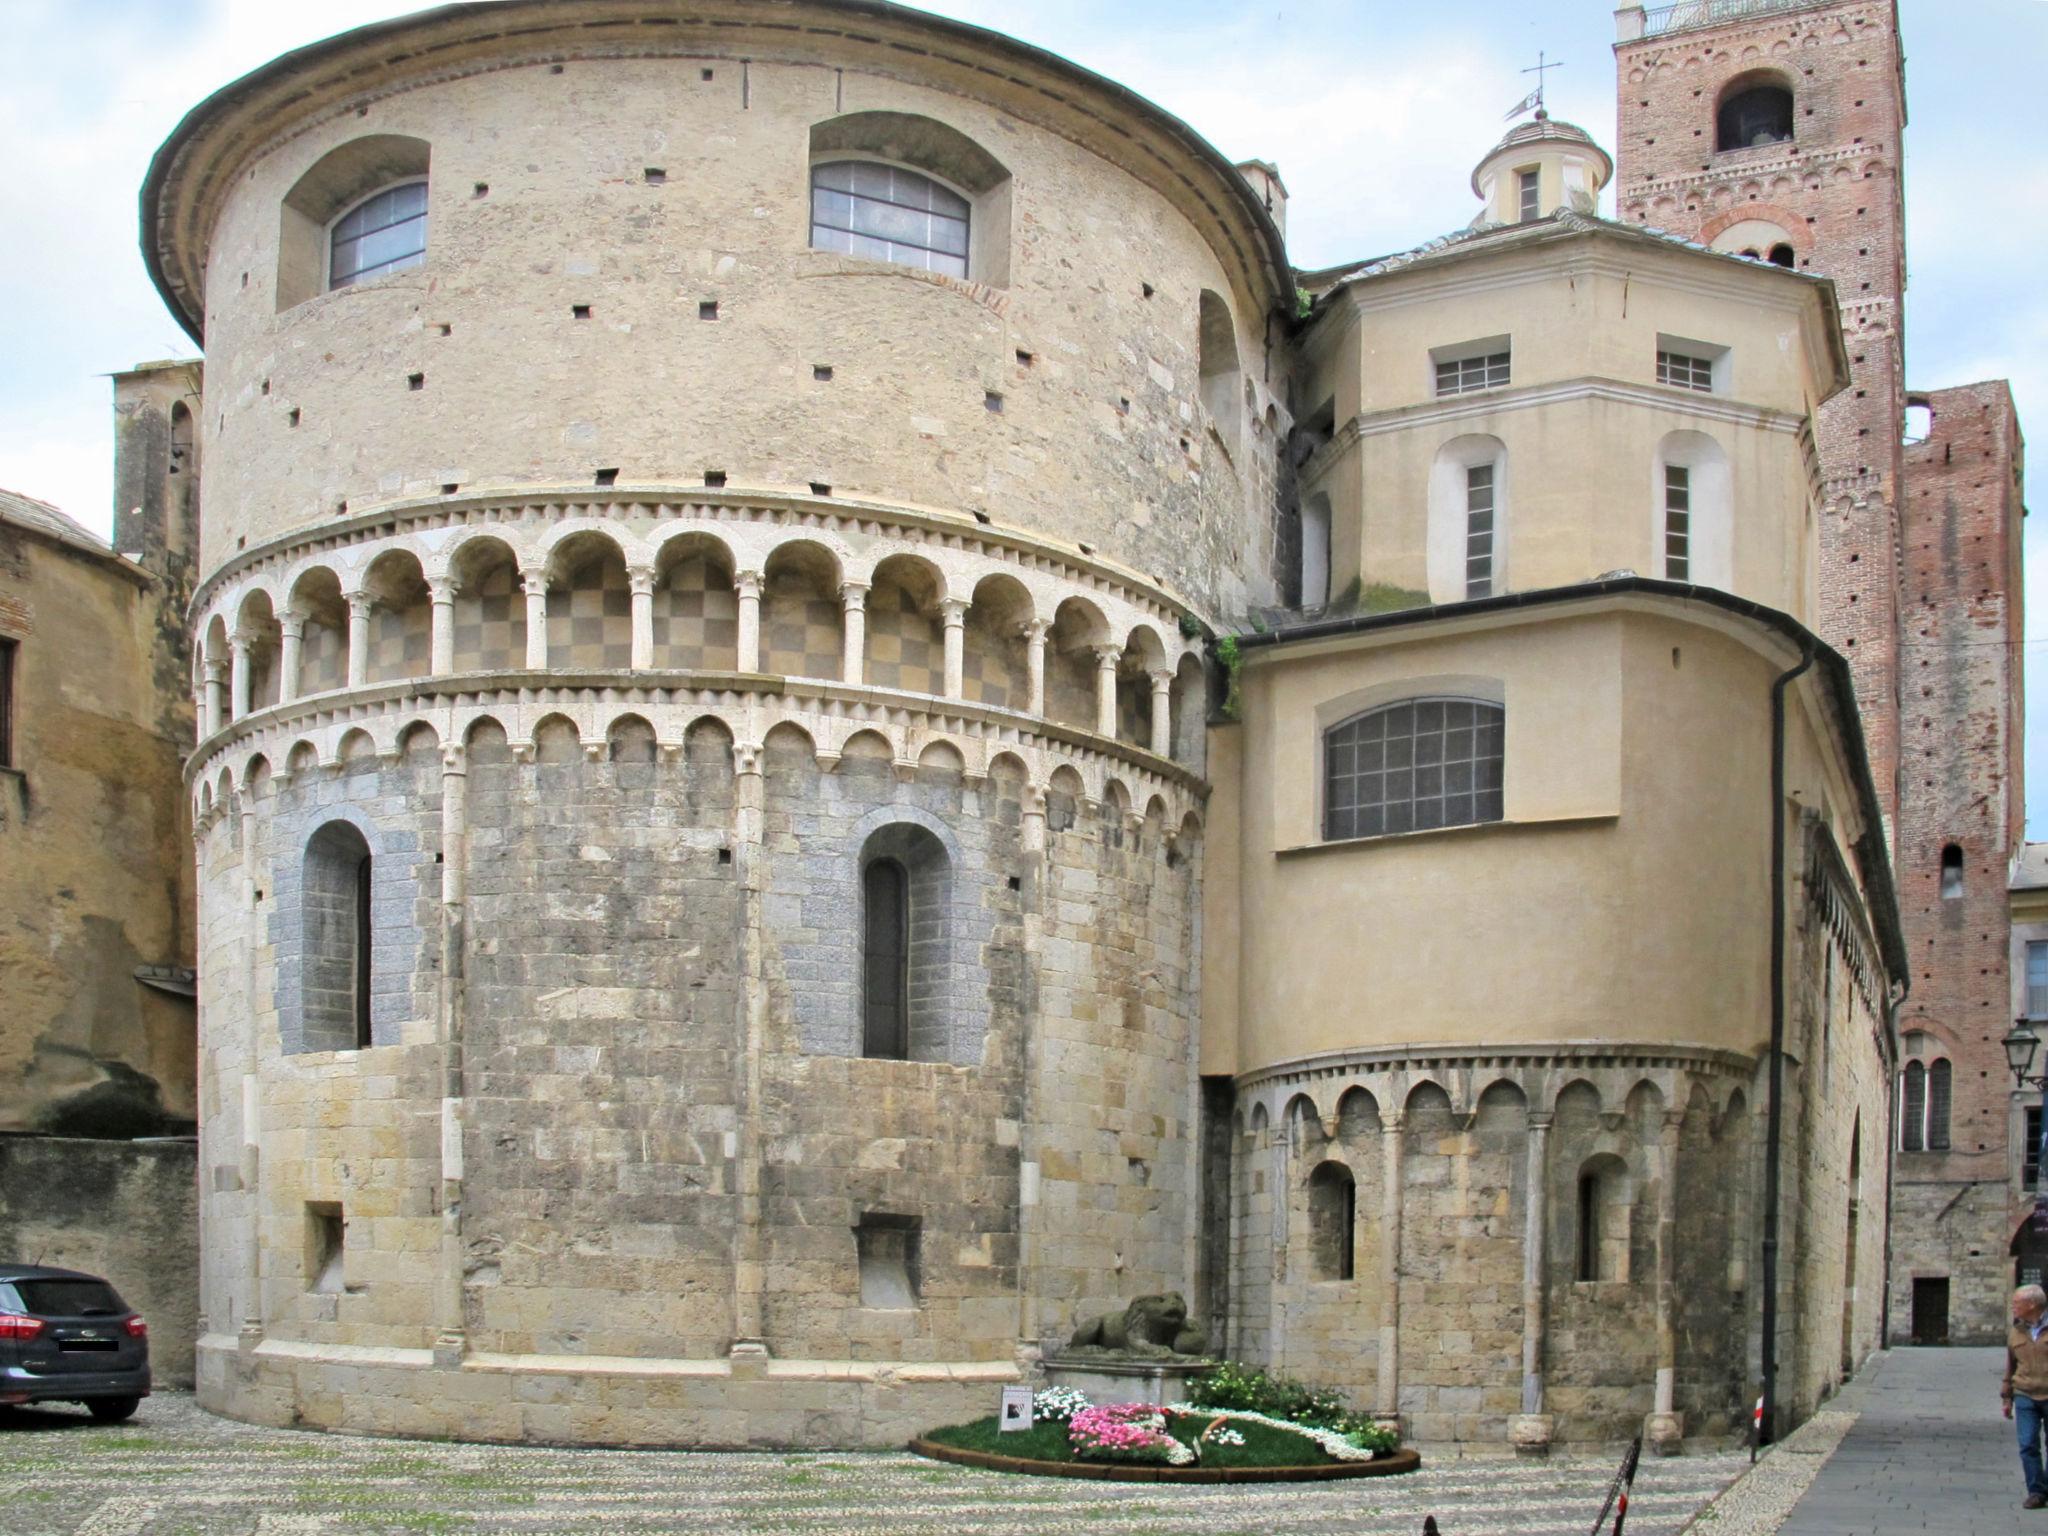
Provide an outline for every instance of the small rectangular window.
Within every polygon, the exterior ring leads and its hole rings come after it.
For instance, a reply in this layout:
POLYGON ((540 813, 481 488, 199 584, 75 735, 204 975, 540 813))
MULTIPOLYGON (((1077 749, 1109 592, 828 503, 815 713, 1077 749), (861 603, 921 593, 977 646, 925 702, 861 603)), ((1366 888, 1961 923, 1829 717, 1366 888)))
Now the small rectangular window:
POLYGON ((919 1245, 920 1221, 912 1216, 871 1212, 863 1213, 855 1230, 861 1301, 863 1308, 910 1309, 918 1306, 920 1283, 919 1245))
POLYGON ((1524 221, 1534 220, 1539 216, 1540 204, 1540 185, 1539 172, 1535 170, 1526 170, 1519 173, 1519 218, 1524 221))
POLYGON ((1467 540, 1465 566, 1465 596, 1469 599, 1491 596, 1493 586, 1495 517, 1495 468, 1489 464, 1469 467, 1467 471, 1467 540))
POLYGON ((1690 470, 1687 466, 1667 465, 1665 469, 1664 504, 1664 574, 1668 580, 1689 581, 1690 470))
POLYGON ((1684 353, 1660 349, 1656 355, 1656 377, 1658 383, 1705 392, 1712 392, 1714 387, 1712 359, 1684 353))
POLYGON ((1457 395, 1508 385, 1510 376, 1510 351, 1503 349, 1496 352, 1445 360, 1436 361, 1436 394, 1440 397, 1457 395))
MULTIPOLYGON (((2027 1016, 2032 1019, 2048 1018, 2048 941, 2031 941, 2026 945, 2027 1016)), ((0 728, 4 728, 4 722, 0 722, 0 728)))
POLYGON ((15 661, 17 653, 17 641, 0 637, 0 767, 9 768, 16 767, 13 738, 15 661))
POLYGON ((305 1207, 306 1222, 304 1272, 307 1291, 323 1294, 341 1294, 346 1290, 344 1262, 346 1222, 341 1204, 333 1202, 308 1202, 305 1207))

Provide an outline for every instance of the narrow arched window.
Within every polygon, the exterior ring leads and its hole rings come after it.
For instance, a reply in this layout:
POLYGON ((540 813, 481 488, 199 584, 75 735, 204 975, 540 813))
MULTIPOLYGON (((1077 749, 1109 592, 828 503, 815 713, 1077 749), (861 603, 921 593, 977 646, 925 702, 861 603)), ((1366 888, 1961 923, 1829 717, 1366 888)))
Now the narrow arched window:
POLYGON ((1581 1175, 1578 1188, 1578 1240, 1575 1278, 1582 1282, 1594 1281, 1600 1278, 1599 1270, 1601 1201, 1598 1174, 1589 1172, 1581 1175))
POLYGON ((1790 244, 1780 243, 1772 246, 1768 253, 1768 262, 1790 270, 1796 266, 1796 259, 1794 251, 1790 244))
POLYGON ((335 821, 320 828, 308 841, 301 874, 301 1049, 323 1051, 366 1048, 373 1043, 374 859, 362 832, 350 823, 335 821))
POLYGON ((386 187, 357 203, 334 222, 330 236, 329 289, 339 289, 360 280, 420 265, 425 261, 427 230, 427 181, 417 180, 386 187))
POLYGON ((1792 93, 1778 84, 1758 84, 1733 92, 1724 99, 1717 114, 1716 149, 1721 152, 1791 141, 1794 136, 1794 105, 1792 93))
POLYGON ((812 247, 966 278, 968 269, 971 205, 967 198, 929 177, 903 167, 865 160, 840 160, 813 166, 811 241, 812 247))
POLYGON ((892 858, 877 858, 869 863, 863 875, 863 1056, 904 1059, 908 1053, 909 880, 903 866, 892 858))
POLYGON ((1500 821, 1503 813, 1504 708, 1500 705, 1467 699, 1425 698, 1379 707, 1334 726, 1324 736, 1324 837, 1334 840, 1500 821))
POLYGON ((1301 520, 1300 605, 1304 610, 1315 611, 1327 605, 1330 596, 1331 510, 1326 497, 1318 493, 1307 498, 1302 505, 1301 520))
POLYGON ((1924 1065, 1916 1061, 1908 1064, 1902 1076, 1900 1126, 1902 1151, 1915 1152, 1926 1150, 1925 1127, 1927 1096, 1927 1073, 1924 1065))
POLYGON ((1933 1063, 1927 1072, 1926 1148, 1931 1151, 1949 1149, 1952 1087, 1952 1068, 1949 1060, 1943 1059, 1933 1063))
POLYGON ((1316 1281, 1349 1281, 1355 1274, 1356 1187, 1354 1175, 1343 1164, 1332 1161, 1318 1165, 1310 1176, 1308 1189, 1312 1264, 1316 1281))
POLYGON ((1234 454, 1238 448, 1241 404, 1239 397, 1240 366, 1233 319, 1227 305, 1219 295, 1205 288, 1198 296, 1198 374, 1202 401, 1211 421, 1228 450, 1234 454))
POLYGON ((1629 1278, 1629 1258, 1632 1187, 1629 1170, 1619 1157, 1600 1153, 1583 1164, 1578 1181, 1578 1223, 1575 1273, 1578 1281, 1626 1282, 1629 1278))
POLYGON ((1945 899, 1960 899, 1964 893, 1964 874, 1963 853, 1958 845, 1952 843, 1944 846, 1941 856, 1940 873, 1940 896, 1945 899))

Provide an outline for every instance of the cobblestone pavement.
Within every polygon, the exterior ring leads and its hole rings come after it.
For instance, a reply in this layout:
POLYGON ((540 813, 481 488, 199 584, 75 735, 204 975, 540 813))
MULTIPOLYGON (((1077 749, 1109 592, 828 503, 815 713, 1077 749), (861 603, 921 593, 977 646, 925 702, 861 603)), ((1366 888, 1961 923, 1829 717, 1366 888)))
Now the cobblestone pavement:
MULTIPOLYGON (((0 1531, 9 1536, 307 1536, 426 1532, 547 1533, 712 1532, 966 1536, 1085 1532, 1135 1536, 1418 1536, 1425 1514, 1435 1514, 1443 1536, 1564 1536, 1589 1530, 1616 1461, 1607 1457, 1523 1463, 1505 1459, 1446 1461, 1402 1478, 1258 1489, 1105 1485, 969 1471, 901 1454, 747 1454, 575 1451, 384 1440, 256 1429, 205 1415, 187 1394, 151 1398, 132 1423, 101 1427, 70 1406, 0 1415, 0 1531)), ((1739 1454, 1703 1454, 1643 1463, 1628 1524, 1629 1536, 1670 1536, 1745 1467, 1739 1454)))

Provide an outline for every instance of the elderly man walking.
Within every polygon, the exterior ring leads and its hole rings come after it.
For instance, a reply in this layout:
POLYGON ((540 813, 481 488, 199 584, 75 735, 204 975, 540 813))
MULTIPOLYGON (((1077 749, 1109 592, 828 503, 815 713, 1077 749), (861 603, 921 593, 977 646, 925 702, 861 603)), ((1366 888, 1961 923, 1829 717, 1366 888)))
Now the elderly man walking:
POLYGON ((2016 1289, 2012 1299, 2013 1324, 2008 1341, 2007 1362, 2002 1388, 2005 1417, 2015 1420, 2027 1493, 2022 1507, 2030 1509, 2048 1508, 2048 1472, 2044 1472, 2041 1444, 2044 1428, 2048 1428, 2048 1291, 2035 1284, 2016 1289))

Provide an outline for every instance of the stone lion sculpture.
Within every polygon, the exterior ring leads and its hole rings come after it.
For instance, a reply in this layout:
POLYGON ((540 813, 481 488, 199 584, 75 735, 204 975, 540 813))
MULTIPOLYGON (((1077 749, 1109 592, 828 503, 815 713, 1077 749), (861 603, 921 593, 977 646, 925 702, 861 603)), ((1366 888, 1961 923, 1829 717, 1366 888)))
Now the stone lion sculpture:
POLYGON ((1069 1348, 1097 1350, 1138 1357, 1201 1356, 1208 1348, 1207 1330, 1189 1321, 1186 1302, 1178 1292, 1137 1297, 1120 1312, 1107 1313, 1084 1321, 1069 1340, 1069 1348))

